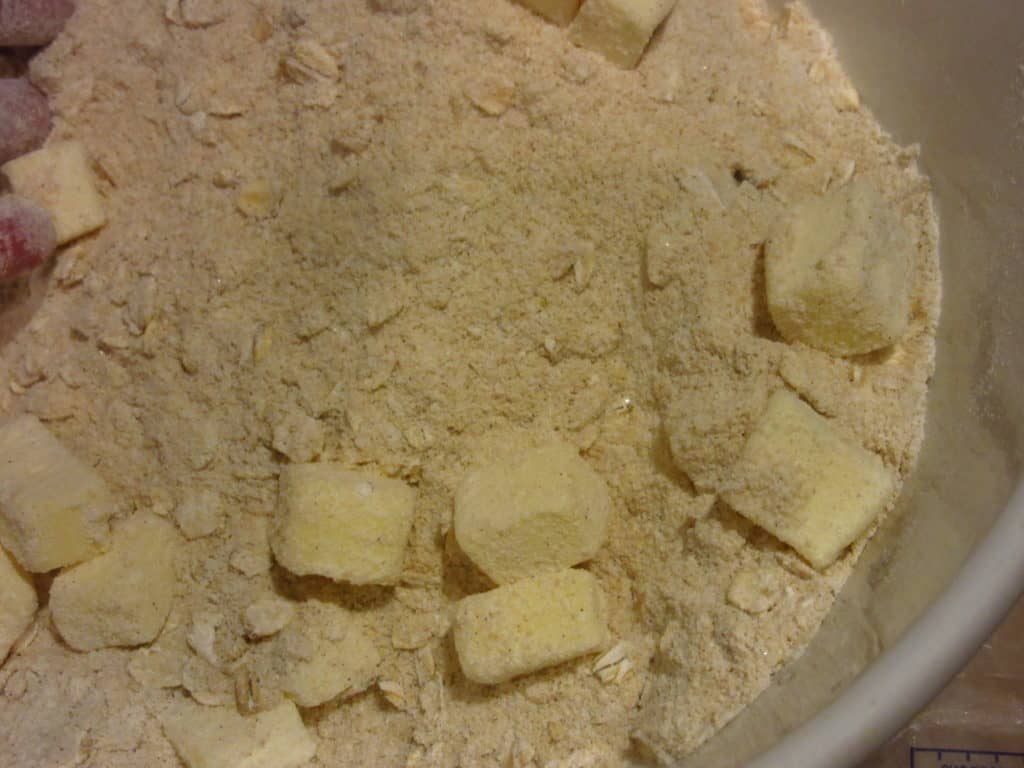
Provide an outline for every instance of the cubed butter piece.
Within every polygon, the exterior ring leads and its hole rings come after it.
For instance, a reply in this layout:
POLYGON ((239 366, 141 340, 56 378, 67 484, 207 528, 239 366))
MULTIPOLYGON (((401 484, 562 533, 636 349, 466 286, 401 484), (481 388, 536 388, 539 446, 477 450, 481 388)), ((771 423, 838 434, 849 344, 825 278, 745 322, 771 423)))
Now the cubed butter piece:
POLYGON ((636 67, 655 30, 667 17, 675 7, 677 0, 586 0, 569 29, 570 39, 577 45, 599 53, 619 67, 628 69, 636 67))
POLYGON ((570 23, 579 9, 581 0, 518 0, 522 5, 553 23, 564 26, 570 23))
POLYGON ((50 606, 55 626, 67 644, 81 652, 111 646, 133 646, 152 641, 159 635, 172 605, 176 579, 173 560, 179 543, 174 527, 161 517, 140 514, 129 519, 116 528, 110 551, 87 562, 63 571, 53 582, 50 594, 50 606))
POLYGON ((159 717, 165 734, 187 768, 297 768, 304 765, 316 755, 316 743, 307 731, 294 704, 288 700, 267 711, 250 716, 242 716, 232 707, 206 707, 181 698, 159 717))
POLYGON ((283 693, 301 707, 313 707, 341 697, 348 697, 363 691, 373 683, 381 660, 373 641, 353 616, 340 607, 325 603, 307 603, 297 620, 289 624, 275 639, 274 654, 283 693))
POLYGON ((507 460, 478 469, 467 476, 457 491, 455 502, 454 531, 459 546, 479 568, 498 584, 505 584, 542 573, 557 571, 593 558, 604 541, 611 512, 611 500, 604 482, 571 445, 559 441, 524 451, 507 460))
POLYGON ((279 501, 271 527, 271 544, 276 559, 283 567, 298 575, 315 574, 355 584, 386 584, 396 582, 400 576, 405 548, 412 524, 415 495, 413 489, 398 481, 328 463, 290 465, 282 469, 279 486, 279 501))
POLYGON ((485 684, 495 684, 600 650, 608 643, 605 599, 595 577, 585 570, 568 569, 559 572, 538 576, 464 598, 457 605, 454 626, 454 643, 463 672, 470 680, 485 684))
POLYGON ((768 305, 774 324, 787 341, 799 341, 835 355, 856 355, 884 348, 896 343, 906 332, 910 310, 910 269, 914 256, 914 246, 895 209, 868 183, 858 180, 798 206, 765 248, 765 268, 768 305))
POLYGON ((4 661, 16 641, 32 623, 38 606, 37 596, 31 578, 0 548, 0 665, 4 661))
POLYGON ((0 543, 29 572, 42 572, 83 561, 102 552, 109 538, 109 519, 114 510, 114 500, 105 482, 93 469, 67 451, 34 416, 24 415, 8 421, 0 427, 0 543))
POLYGON ((106 219, 101 198, 96 188, 84 145, 78 141, 66 141, 52 144, 12 160, 0 168, 7 177, 15 194, 28 198, 49 212, 53 220, 58 244, 63 244, 105 226, 106 219))
POLYGON ((733 487, 722 494, 724 500, 741 514, 790 546, 817 568, 827 567, 839 557, 843 550, 863 533, 891 499, 896 487, 896 478, 879 457, 836 429, 830 422, 788 390, 778 390, 770 398, 765 412, 749 437, 733 470, 733 487))

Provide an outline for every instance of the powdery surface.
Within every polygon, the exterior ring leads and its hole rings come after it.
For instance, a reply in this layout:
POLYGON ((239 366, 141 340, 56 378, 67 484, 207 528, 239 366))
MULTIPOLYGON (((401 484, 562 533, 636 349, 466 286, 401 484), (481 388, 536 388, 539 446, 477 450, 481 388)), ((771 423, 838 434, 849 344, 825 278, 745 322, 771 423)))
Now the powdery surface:
POLYGON ((216 0, 138 6, 109 0, 84 0, 62 37, 32 64, 32 78, 52 96, 56 136, 83 139, 95 158, 112 222, 101 233, 67 250, 41 285, 41 310, 5 307, 12 339, 0 351, 0 411, 32 411, 108 480, 129 510, 171 514, 181 502, 209 504, 212 533, 187 543, 177 607, 155 649, 74 654, 53 638, 44 610, 34 639, 0 670, 0 752, 11 765, 173 766, 177 761, 151 715, 184 687, 201 703, 234 705, 234 679, 252 651, 240 618, 246 606, 271 592, 334 601, 367 629, 384 659, 379 676, 393 685, 303 713, 320 742, 318 764, 338 766, 616 766, 629 758, 689 752, 761 691, 814 634, 861 547, 821 574, 692 485, 675 462, 690 466, 700 488, 715 487, 770 390, 785 381, 905 473, 917 452, 937 308, 938 274, 927 181, 916 171, 914 151, 897 147, 857 105, 821 31, 801 10, 770 20, 757 2, 683 0, 636 72, 622 72, 568 43, 563 32, 510 3, 481 0, 267 3, 259 10, 216 0), (453 491, 467 468, 515 445, 543 442, 554 431, 576 444, 612 490, 614 510, 608 543, 589 566, 609 596, 613 637, 631 642, 633 670, 618 682, 602 683, 587 658, 494 688, 463 679, 446 633, 452 601, 488 586, 449 542, 453 491), (918 244, 913 330, 893 353, 843 362, 779 342, 767 318, 761 282, 761 246, 790 203, 855 176, 870 178, 906 216, 918 244), (418 485, 416 519, 400 587, 346 588, 272 569, 264 535, 282 461, 274 438, 312 418, 323 428, 323 459, 370 466, 418 485), (644 263, 644 241, 655 224, 686 240, 685 256, 669 264, 644 263), (215 627, 215 667, 192 652, 183 638, 194 616, 215 627), (725 599, 737 576, 768 597, 725 599))

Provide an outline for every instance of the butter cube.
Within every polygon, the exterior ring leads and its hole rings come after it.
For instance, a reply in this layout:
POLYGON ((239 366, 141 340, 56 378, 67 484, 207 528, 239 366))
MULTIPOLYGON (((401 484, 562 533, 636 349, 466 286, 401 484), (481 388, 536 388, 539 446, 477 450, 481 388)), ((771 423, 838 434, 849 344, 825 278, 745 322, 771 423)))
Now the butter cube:
POLYGON ((159 635, 172 605, 176 580, 174 562, 178 541, 174 528, 169 522, 152 515, 136 515, 123 523, 116 529, 110 550, 97 558, 63 571, 53 582, 50 594, 50 605, 53 621, 62 638, 75 650, 85 651, 114 646, 133 646, 152 641, 159 635))
POLYGON ((675 7, 677 0, 586 0, 569 29, 570 40, 577 45, 599 53, 617 66, 627 69, 636 67, 655 30, 667 17, 675 7))
POLYGON ((835 355, 859 355, 893 345, 906 333, 910 311, 911 266, 915 248, 893 207, 869 183, 858 180, 797 207, 776 236, 768 241, 765 253, 765 271, 768 306, 775 326, 787 341, 799 341, 835 355))
POLYGON ((836 560, 845 548, 861 535, 892 498, 896 487, 896 478, 879 457, 840 432, 826 419, 788 390, 778 390, 770 398, 765 412, 749 437, 733 470, 733 487, 722 494, 723 499, 738 512, 790 546, 817 568, 824 568, 836 560))
POLYGON ((510 460, 483 467, 468 475, 457 491, 455 502, 454 531, 459 546, 479 568, 499 585, 542 573, 561 570, 592 558, 604 541, 612 507, 608 491, 601 477, 581 458, 574 447, 560 441, 519 453, 510 460))
POLYGON ((99 554, 106 546, 109 536, 108 521, 114 510, 114 500, 106 484, 93 469, 66 450, 34 416, 24 415, 0 424, 0 543, 29 572, 43 572, 82 561, 99 554))
POLYGON ((84 145, 76 140, 52 144, 8 162, 0 168, 7 177, 14 193, 32 200, 47 211, 52 217, 59 246, 100 228, 107 223, 102 201, 96 188, 84 145))
POLYGON ((279 484, 279 501, 272 523, 270 538, 275 557, 282 566, 298 575, 315 574, 355 584, 392 584, 400 577, 404 551, 412 524, 415 495, 413 489, 398 481, 328 463, 290 465, 282 469, 279 484))
POLYGON ((274 652, 284 694, 301 707, 313 707, 341 697, 349 697, 367 689, 374 681, 381 658, 372 640, 347 611, 335 605, 324 603, 312 603, 306 605, 298 620, 291 623, 276 637, 274 652))
POLYGON ((581 0, 518 0, 522 5, 553 23, 564 26, 570 23, 579 9, 581 0))
POLYGON ((608 643, 605 599, 595 577, 587 571, 568 569, 560 572, 538 576, 464 598, 457 605, 454 626, 454 644, 465 676, 478 683, 495 684, 599 650, 608 643))
POLYGON ((0 549, 0 665, 4 661, 16 641, 32 623, 38 606, 38 601, 34 586, 30 578, 4 551, 0 549))
POLYGON ((304 765, 316 755, 316 743, 307 731, 294 704, 286 701, 267 711, 250 716, 241 716, 234 708, 202 706, 180 698, 159 717, 165 734, 187 768, 297 768, 304 765))

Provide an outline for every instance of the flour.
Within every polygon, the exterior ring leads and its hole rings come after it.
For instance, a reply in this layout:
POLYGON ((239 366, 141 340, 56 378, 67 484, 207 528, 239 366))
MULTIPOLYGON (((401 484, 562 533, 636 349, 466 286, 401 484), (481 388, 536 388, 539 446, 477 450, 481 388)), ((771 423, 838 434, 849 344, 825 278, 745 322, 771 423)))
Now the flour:
POLYGON ((340 605, 381 653, 380 685, 350 698, 303 711, 325 766, 615 766, 631 759, 680 756, 696 747, 758 694, 813 636, 864 543, 821 574, 713 496, 771 390, 787 384, 905 476, 918 452, 937 312, 936 232, 927 179, 860 106, 822 31, 798 5, 776 20, 758 2, 682 0, 635 72, 615 69, 517 5, 491 0, 272 1, 258 6, 213 1, 142 5, 84 0, 63 35, 31 64, 32 79, 50 95, 57 138, 81 139, 94 157, 110 222, 102 232, 62 252, 54 269, 8 300, 0 317, 0 411, 34 413, 113 487, 123 508, 172 516, 186 533, 175 610, 154 648, 74 654, 54 638, 44 608, 35 637, 0 669, 0 749, 11 766, 176 766, 178 761, 154 717, 185 689, 201 703, 252 707, 261 683, 243 674, 256 641, 247 629, 245 609, 274 595, 340 605), (467 471, 511 442, 543 442, 554 433, 576 446, 609 486, 614 506, 607 543, 589 566, 608 597, 612 643, 626 643, 627 672, 596 675, 590 657, 494 687, 471 684, 460 672, 447 629, 454 600, 492 586, 456 548, 450 531, 454 491, 467 471), (903 216, 917 244, 910 332, 892 352, 840 360, 778 338, 764 305, 762 246, 791 204, 855 177, 872 180, 903 216), (417 514, 398 587, 354 587, 290 575, 271 563, 265 534, 282 463, 316 457, 397 476, 418 489, 417 514))

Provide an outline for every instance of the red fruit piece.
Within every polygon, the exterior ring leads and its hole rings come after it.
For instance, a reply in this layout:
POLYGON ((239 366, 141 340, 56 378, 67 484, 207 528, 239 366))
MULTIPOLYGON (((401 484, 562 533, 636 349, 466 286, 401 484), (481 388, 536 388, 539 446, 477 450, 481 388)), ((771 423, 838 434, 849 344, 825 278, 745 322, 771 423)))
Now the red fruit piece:
POLYGON ((44 45, 56 38, 74 11, 74 0, 0 0, 0 46, 35 46, 44 45))
POLYGON ((0 280, 11 279, 36 267, 52 254, 56 246, 56 233, 51 219, 47 212, 30 201, 14 195, 0 196, 0 280))
POLYGON ((50 132, 51 124, 51 115, 46 97, 26 80, 22 79, 9 78, 0 80, 0 165, 41 146, 50 132))

